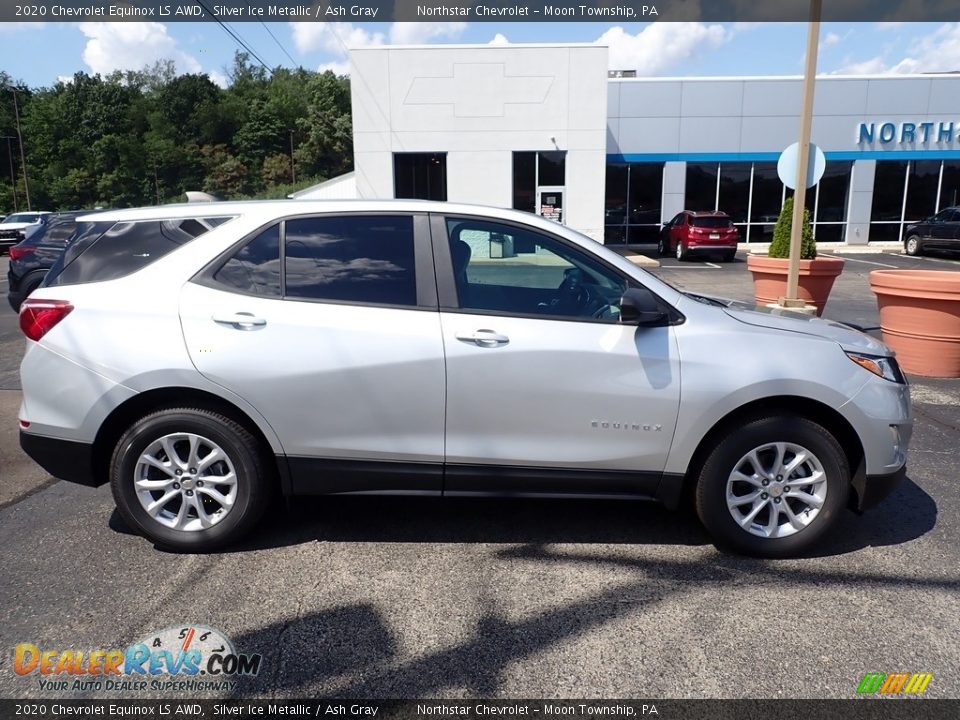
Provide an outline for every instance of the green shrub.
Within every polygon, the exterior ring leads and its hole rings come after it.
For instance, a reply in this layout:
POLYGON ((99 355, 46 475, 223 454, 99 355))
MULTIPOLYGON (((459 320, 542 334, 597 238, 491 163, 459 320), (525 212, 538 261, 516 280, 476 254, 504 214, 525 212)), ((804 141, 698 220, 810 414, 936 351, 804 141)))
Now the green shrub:
MULTIPOLYGON (((768 256, 772 258, 788 258, 790 251, 790 241, 794 203, 793 197, 788 197, 784 204, 774 229, 773 238, 768 251, 768 256)), ((809 209, 804 207, 800 259, 812 259, 816 257, 817 251, 813 235, 809 209)))

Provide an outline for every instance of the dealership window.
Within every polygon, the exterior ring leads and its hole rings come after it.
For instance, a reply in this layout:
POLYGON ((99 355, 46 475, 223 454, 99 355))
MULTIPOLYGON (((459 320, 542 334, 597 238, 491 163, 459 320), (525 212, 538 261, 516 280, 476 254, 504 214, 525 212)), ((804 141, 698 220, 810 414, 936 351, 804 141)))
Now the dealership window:
POLYGON ((758 162, 753 164, 753 174, 752 193, 750 207, 750 216, 749 240, 755 242, 768 242, 772 240, 773 230, 781 209, 784 198, 784 187, 778 175, 776 162, 758 162))
MULTIPOLYGON (((843 241, 853 163, 849 161, 828 161, 822 177, 813 192, 811 214, 815 239, 820 242, 839 242, 843 241)), ((810 202, 809 194, 806 202, 810 202)))
MULTIPOLYGON (((747 242, 769 242, 784 201, 793 191, 785 187, 778 177, 776 162, 730 162, 726 163, 687 163, 685 208, 696 211, 717 210, 727 213, 738 227, 747 242)), ((814 220, 813 229, 815 237, 822 241, 838 241, 842 239, 848 197, 852 162, 834 161, 827 164, 827 169, 821 183, 807 192, 807 205, 814 220), (820 200, 824 204, 821 212, 817 206, 820 200)))
POLYGON ((743 231, 743 225, 747 222, 749 203, 752 163, 725 163, 720 166, 719 181, 718 207, 728 214, 734 223, 738 225, 743 231))
POLYGON ((940 178, 941 161, 915 161, 911 163, 910 172, 907 183, 906 201, 904 207, 904 220, 908 222, 922 220, 934 215, 937 209, 937 188, 940 178))
POLYGON ((537 152, 513 152, 513 209, 534 213, 536 204, 537 152))
POLYGON ((562 151, 523 151, 513 153, 513 208, 528 212, 535 212, 538 187, 565 187, 565 167, 566 153, 562 151))
POLYGON ((719 163, 714 162, 710 163, 687 163, 686 170, 686 196, 685 209, 696 211, 705 210, 715 210, 717 206, 717 199, 719 168, 719 163))
POLYGON ((938 210, 949 207, 953 207, 960 206, 960 161, 944 161, 937 206, 938 210))
POLYGON ((656 244, 660 230, 663 171, 664 163, 615 163, 607 165, 605 197, 605 227, 604 244, 656 244))
POLYGON ((447 197, 446 154, 442 153, 394 153, 394 197, 400 199, 417 199, 445 201, 447 197))
POLYGON ((565 185, 565 159, 566 153, 562 151, 537 152, 538 160, 537 167, 538 173, 537 182, 537 186, 561 186, 565 185))
POLYGON ((898 240, 900 236, 906 175, 909 165, 907 161, 878 161, 876 165, 872 203, 871 216, 870 239, 875 241, 898 240))
POLYGON ((942 209, 960 204, 960 161, 911 161, 881 160, 876 163, 870 233, 870 241, 901 241, 906 225, 927 218, 942 209))

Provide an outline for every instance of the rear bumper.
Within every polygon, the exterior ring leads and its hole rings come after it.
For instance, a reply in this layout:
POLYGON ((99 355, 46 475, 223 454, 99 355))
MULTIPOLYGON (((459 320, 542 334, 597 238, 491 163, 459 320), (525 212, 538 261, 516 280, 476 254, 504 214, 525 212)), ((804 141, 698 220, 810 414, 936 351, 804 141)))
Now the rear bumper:
POLYGON ((881 475, 872 475, 860 476, 864 479, 860 482, 854 481, 854 488, 857 495, 855 503, 855 509, 860 512, 868 510, 874 507, 887 497, 903 482, 907 474, 907 468, 905 464, 898 470, 892 473, 881 475))
POLYGON ((688 251, 692 253, 699 252, 735 251, 738 249, 738 245, 737 241, 732 243, 721 243, 711 244, 707 243, 689 244, 686 246, 688 251))
POLYGON ((20 430, 20 444, 25 453, 55 478, 92 487, 96 487, 105 483, 107 478, 99 479, 93 475, 93 449, 91 444, 32 434, 20 430))

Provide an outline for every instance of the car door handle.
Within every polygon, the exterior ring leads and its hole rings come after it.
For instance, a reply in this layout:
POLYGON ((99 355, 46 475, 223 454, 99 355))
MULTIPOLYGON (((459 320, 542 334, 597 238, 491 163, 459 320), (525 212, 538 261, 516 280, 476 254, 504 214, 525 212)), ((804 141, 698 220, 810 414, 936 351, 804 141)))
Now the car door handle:
POLYGON ((492 330, 482 329, 471 332, 457 333, 455 336, 458 340, 473 343, 481 347, 495 347, 506 344, 510 341, 506 335, 499 334, 492 330))
POLYGON ((237 329, 246 330, 251 330, 257 327, 265 326, 267 321, 263 318, 255 317, 252 313, 242 312, 226 315, 214 315, 212 319, 217 323, 230 325, 237 329))

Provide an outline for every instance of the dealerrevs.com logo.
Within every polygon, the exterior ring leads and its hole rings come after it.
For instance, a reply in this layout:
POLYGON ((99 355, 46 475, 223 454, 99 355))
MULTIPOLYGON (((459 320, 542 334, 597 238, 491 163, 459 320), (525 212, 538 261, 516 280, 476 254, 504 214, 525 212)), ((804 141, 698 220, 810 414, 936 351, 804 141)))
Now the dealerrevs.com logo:
POLYGON ((920 695, 924 693, 933 678, 932 673, 913 673, 902 672, 898 673, 865 673, 855 692, 860 695, 870 695, 874 694, 885 695, 920 695))
POLYGON ((235 677, 256 676, 260 671, 263 657, 259 654, 238 653, 230 639, 218 630, 200 625, 183 625, 154 632, 125 648, 106 648, 86 650, 43 648, 33 643, 20 643, 14 649, 13 671, 19 676, 36 677, 41 691, 176 691, 233 690, 236 685, 235 677))

